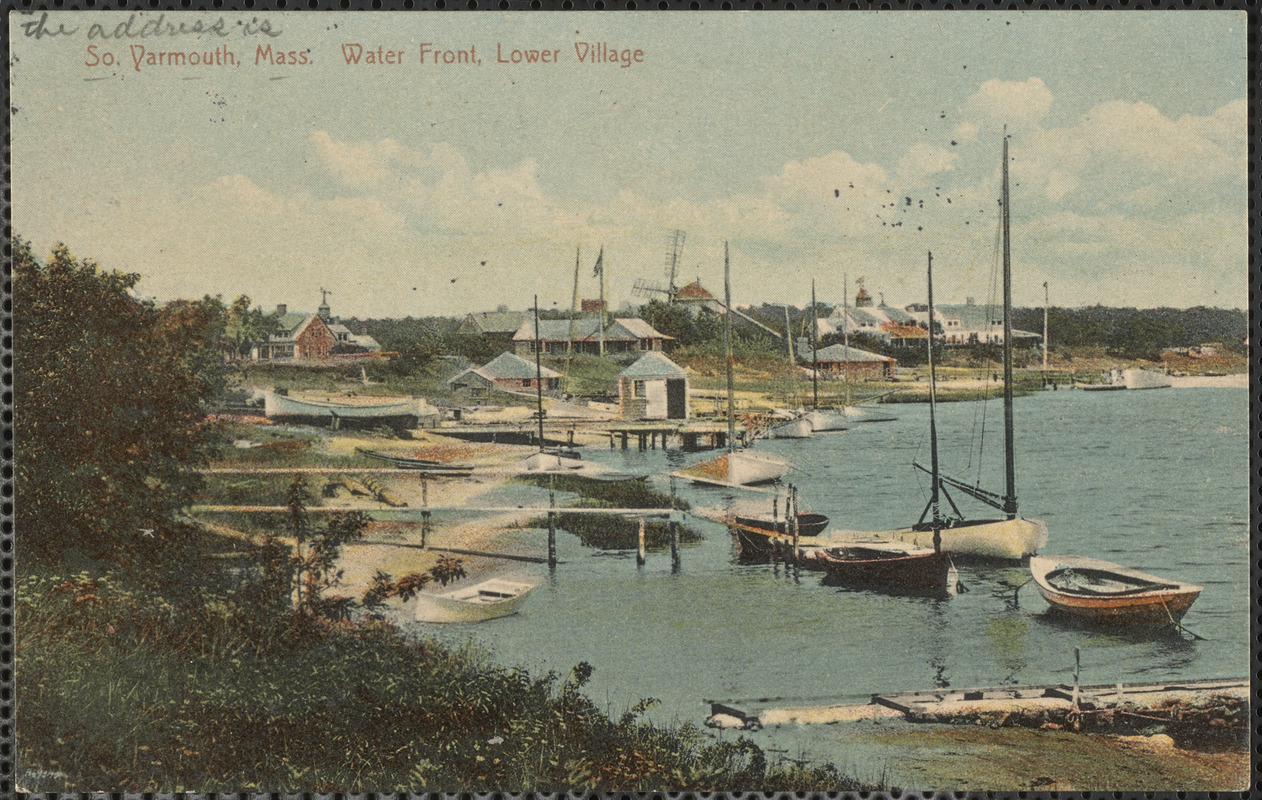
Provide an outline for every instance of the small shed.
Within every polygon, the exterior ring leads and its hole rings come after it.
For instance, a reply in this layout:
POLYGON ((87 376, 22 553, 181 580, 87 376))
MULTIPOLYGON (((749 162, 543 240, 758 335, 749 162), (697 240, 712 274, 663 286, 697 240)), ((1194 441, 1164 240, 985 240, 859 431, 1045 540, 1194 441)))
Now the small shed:
POLYGON ((890 357, 840 344, 836 344, 820 350, 814 357, 818 362, 821 374, 856 379, 883 379, 893 377, 896 359, 890 357))
POLYGON ((687 374, 682 368, 660 352, 652 351, 644 355, 624 370, 619 376, 619 400, 624 419, 689 419, 687 374))

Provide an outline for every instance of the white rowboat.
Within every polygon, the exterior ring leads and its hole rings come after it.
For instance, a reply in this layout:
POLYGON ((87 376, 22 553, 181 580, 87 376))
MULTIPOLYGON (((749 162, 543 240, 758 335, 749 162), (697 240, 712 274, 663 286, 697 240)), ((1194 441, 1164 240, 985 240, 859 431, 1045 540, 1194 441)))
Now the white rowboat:
POLYGON ((417 621, 440 623, 480 622, 510 615, 517 612, 536 585, 526 583, 514 582, 501 579, 489 579, 474 585, 436 594, 417 594, 415 617, 417 621))

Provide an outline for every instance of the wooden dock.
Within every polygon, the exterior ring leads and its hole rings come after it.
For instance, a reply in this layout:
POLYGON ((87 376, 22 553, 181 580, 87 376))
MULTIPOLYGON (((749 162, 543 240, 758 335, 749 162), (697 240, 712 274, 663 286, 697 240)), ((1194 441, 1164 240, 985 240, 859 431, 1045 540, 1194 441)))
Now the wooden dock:
POLYGON ((642 423, 606 427, 603 433, 609 437, 610 449, 628 450, 633 439, 637 444, 637 449, 641 451, 659 449, 668 449, 674 441, 677 447, 687 452, 695 452, 722 448, 727 446, 727 431, 725 426, 707 423, 642 423))
MULTIPOLYGON (((778 704, 776 697, 753 700, 707 701, 711 707, 711 720, 719 719, 721 726, 752 728, 784 724, 829 724, 885 717, 901 717, 912 722, 948 722, 961 717, 992 717, 998 719, 1013 715, 1036 712, 1074 714, 1131 708, 1152 708, 1172 703, 1191 703, 1222 695, 1249 701, 1251 683, 1245 678, 1226 679, 1176 680, 1143 683, 1026 685, 932 690, 875 694, 865 703, 778 704)), ((780 703, 795 700, 785 697, 780 703)))

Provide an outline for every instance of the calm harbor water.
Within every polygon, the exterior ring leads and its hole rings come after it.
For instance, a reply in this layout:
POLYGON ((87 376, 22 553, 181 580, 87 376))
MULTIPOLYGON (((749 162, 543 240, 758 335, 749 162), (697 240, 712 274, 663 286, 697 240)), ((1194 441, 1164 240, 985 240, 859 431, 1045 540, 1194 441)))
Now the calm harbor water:
MULTIPOLYGON (((782 565, 738 563, 733 539, 721 525, 693 519, 706 541, 682 549, 682 567, 674 573, 668 553, 650 553, 645 567, 636 568, 634 553, 608 553, 584 548, 570 534, 557 535, 561 564, 551 579, 545 566, 515 565, 511 572, 544 581, 519 615, 478 625, 415 628, 455 644, 470 638, 492 653, 496 662, 565 673, 580 660, 595 666, 589 695, 618 713, 645 696, 662 700, 654 719, 700 722, 707 712, 702 699, 840 698, 901 690, 1070 681, 1076 647, 1081 647, 1083 683, 1249 675, 1249 511, 1248 390, 1239 389, 1167 389, 1125 393, 1045 392, 1016 400, 1018 492, 1022 515, 1045 519, 1050 530, 1045 554, 1075 554, 1101 558, 1206 587, 1183 623, 1206 641, 1171 635, 1086 629, 1051 616, 1032 584, 1013 592, 1029 575, 1023 566, 959 564, 960 579, 969 591, 944 600, 894 596, 826 586, 817 572, 794 573, 782 565)), ((927 406, 895 405, 896 421, 856 425, 848 431, 801 440, 760 442, 757 449, 785 454, 799 467, 789 478, 801 491, 803 508, 828 514, 836 527, 879 530, 916 521, 927 499, 928 477, 910 466, 914 457, 928 464, 927 406)), ((943 472, 971 481, 978 475, 978 455, 968 445, 985 423, 982 486, 1002 491, 1002 407, 992 401, 982 420, 979 403, 944 404, 938 409, 943 472)), ((634 472, 660 474, 705 456, 587 448, 583 457, 634 472)), ((770 496, 681 485, 678 490, 696 506, 770 506, 770 496)), ((957 494, 966 515, 989 515, 987 509, 957 494)))

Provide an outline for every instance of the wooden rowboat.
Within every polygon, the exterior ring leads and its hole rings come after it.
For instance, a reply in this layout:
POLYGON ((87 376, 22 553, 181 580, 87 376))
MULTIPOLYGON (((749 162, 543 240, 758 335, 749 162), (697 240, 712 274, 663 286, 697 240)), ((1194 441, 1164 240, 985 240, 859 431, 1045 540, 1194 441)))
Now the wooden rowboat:
POLYGON ((1091 622, 1130 624, 1177 624, 1202 591, 1202 587, 1165 579, 1105 561, 1075 556, 1031 557, 1030 568, 1033 579, 1040 593, 1053 609, 1091 622))
POLYGON ((826 548, 814 553, 814 559, 838 582, 850 587, 875 589, 902 594, 946 594, 949 588, 952 563, 948 551, 909 547, 901 543, 883 542, 870 542, 839 547, 826 548))
POLYGON ((475 585, 437 594, 422 593, 417 596, 415 617, 418 621, 444 623, 477 622, 503 617, 517 612, 535 585, 498 579, 488 579, 475 585))

